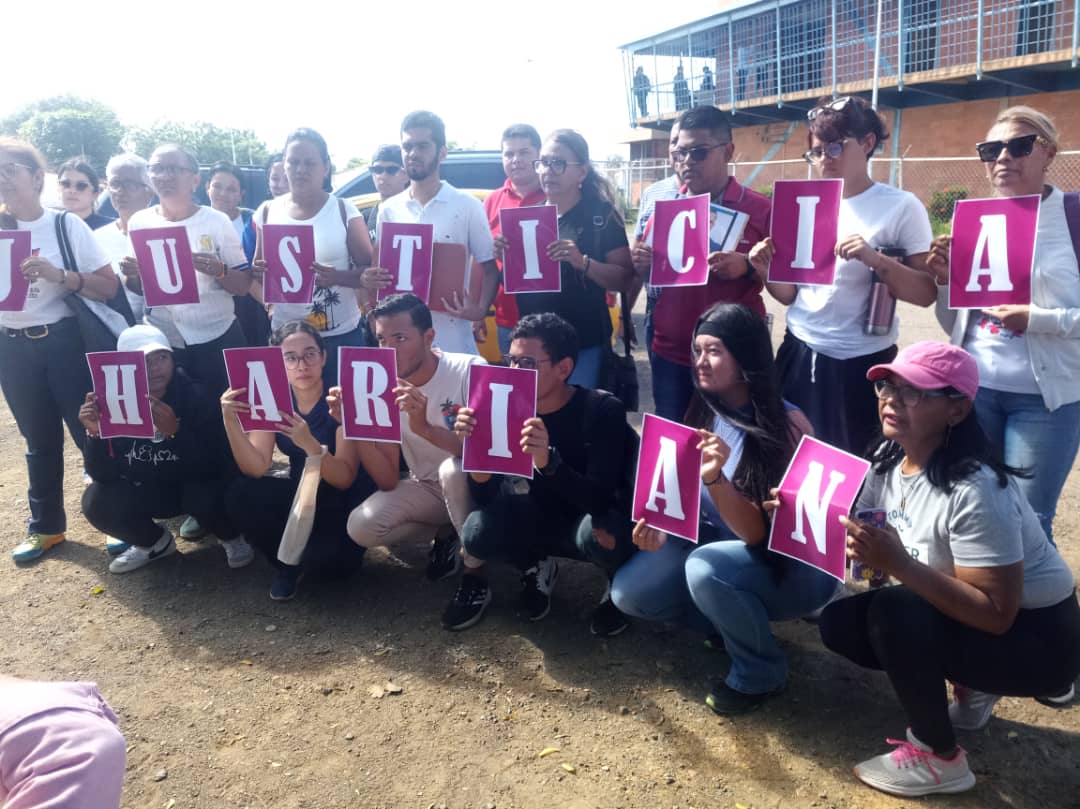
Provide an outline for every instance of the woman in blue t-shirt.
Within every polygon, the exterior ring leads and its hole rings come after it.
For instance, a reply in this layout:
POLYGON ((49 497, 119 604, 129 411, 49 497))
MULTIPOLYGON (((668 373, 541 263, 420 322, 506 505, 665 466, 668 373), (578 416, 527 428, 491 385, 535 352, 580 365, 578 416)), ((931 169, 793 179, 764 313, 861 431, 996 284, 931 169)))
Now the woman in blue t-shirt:
POLYGON ((804 416, 781 399, 768 331, 762 319, 745 305, 719 303, 706 312, 695 327, 693 346, 695 394, 687 415, 687 425, 697 428, 701 437, 702 518, 698 545, 664 534, 639 522, 634 531, 634 542, 642 550, 618 570, 612 585, 612 600, 622 612, 657 621, 675 621, 721 637, 733 664, 726 680, 716 683, 705 702, 720 715, 737 715, 754 709, 784 686, 787 674, 786 657, 770 630, 769 622, 797 618, 821 607, 836 590, 835 580, 812 567, 766 550, 770 522, 761 504, 770 499, 770 489, 779 483, 802 435, 811 431, 804 416))

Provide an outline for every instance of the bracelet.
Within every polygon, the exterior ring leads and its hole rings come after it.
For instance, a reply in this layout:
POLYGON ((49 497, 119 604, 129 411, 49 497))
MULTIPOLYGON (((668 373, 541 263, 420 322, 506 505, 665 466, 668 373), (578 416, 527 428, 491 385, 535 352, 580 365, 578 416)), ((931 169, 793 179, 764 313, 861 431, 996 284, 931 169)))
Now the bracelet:
POLYGON ((711 481, 702 481, 706 487, 711 487, 715 485, 724 481, 725 479, 724 473, 722 471, 711 481))
POLYGON ((583 275, 587 275, 591 265, 591 256, 586 255, 584 258, 584 262, 583 275))
POLYGON ((219 280, 219 281, 225 277, 228 271, 227 267, 222 263, 222 269, 220 273, 214 276, 215 280, 219 280))

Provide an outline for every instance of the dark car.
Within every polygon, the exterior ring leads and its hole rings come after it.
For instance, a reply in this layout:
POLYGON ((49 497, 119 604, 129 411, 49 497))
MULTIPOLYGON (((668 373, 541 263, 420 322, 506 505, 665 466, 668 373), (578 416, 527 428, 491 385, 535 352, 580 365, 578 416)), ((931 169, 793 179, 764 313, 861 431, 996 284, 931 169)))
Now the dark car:
MULTIPOLYGON (((239 169, 243 178, 243 190, 242 207, 254 209, 269 197, 269 192, 266 173, 262 165, 240 165, 239 169)), ((208 179, 211 166, 207 165, 200 168, 201 180, 196 192, 196 200, 201 205, 210 205, 205 186, 208 179)), ((98 206, 98 213, 116 219, 117 215, 111 203, 109 191, 106 187, 99 197, 98 206)), ((156 195, 153 202, 157 203, 156 195)))
MULTIPOLYGON (((493 190, 502 186, 506 179, 502 164, 501 153, 495 150, 461 150, 449 152, 440 166, 440 177, 461 190, 493 190)), ((344 198, 350 199, 377 192, 370 171, 365 170, 334 191, 335 195, 344 198)))

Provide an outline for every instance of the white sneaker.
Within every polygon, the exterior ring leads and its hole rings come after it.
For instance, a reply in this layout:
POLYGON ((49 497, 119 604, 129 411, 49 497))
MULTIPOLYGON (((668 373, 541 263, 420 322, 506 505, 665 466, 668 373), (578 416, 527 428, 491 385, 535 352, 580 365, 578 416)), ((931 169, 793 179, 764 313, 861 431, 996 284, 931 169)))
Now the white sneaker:
POLYGON ((255 553, 252 547, 251 547, 242 536, 235 539, 229 540, 219 540, 219 542, 224 549, 226 554, 228 566, 234 569, 244 567, 254 561, 255 553))
POLYGON ((854 767, 855 775, 862 781, 872 787, 887 793, 905 797, 914 797, 938 793, 958 793, 971 789, 975 783, 975 778, 968 765, 965 751, 960 746, 952 760, 942 759, 917 739, 909 727, 906 741, 887 739, 888 743, 898 745, 895 750, 860 763, 854 767))
POLYGON ((979 730, 985 726, 993 714, 994 707, 1001 697, 972 689, 954 683, 954 701, 949 704, 948 709, 949 717, 954 728, 969 731, 979 730))
POLYGON ((176 551, 173 535, 167 529, 163 529, 162 536, 156 544, 148 548, 132 545, 125 551, 112 560, 109 566, 110 572, 118 574, 127 573, 143 567, 160 558, 170 555, 176 551))

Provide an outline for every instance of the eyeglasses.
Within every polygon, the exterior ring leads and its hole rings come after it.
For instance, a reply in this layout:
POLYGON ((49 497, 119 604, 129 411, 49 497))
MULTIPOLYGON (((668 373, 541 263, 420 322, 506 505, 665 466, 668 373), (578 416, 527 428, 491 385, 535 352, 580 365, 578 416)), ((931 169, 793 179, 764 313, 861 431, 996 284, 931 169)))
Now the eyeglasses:
POLYGON ((807 112, 807 120, 812 122, 821 114, 827 111, 840 112, 853 102, 853 96, 843 96, 823 105, 813 108, 807 112))
POLYGON ((168 164, 150 164, 147 169, 151 175, 160 176, 166 175, 171 176, 177 176, 183 173, 194 173, 193 169, 187 166, 168 164))
POLYGON ((826 157, 832 159, 836 159, 840 157, 846 144, 851 138, 846 137, 838 141, 828 143, 823 147, 815 147, 804 152, 803 156, 806 161, 811 164, 819 162, 826 157))
POLYGON ((874 382, 874 388, 877 398, 881 400, 890 399, 898 401, 906 408, 915 408, 926 398, 944 398, 957 399, 966 398, 962 393, 943 390, 925 390, 909 385, 897 385, 885 379, 879 379, 874 382))
POLYGON ((59 180, 59 185, 66 190, 73 187, 80 192, 84 192, 91 188, 91 184, 87 181, 81 180, 76 181, 68 179, 59 180))
POLYGON ((1026 157, 1032 153, 1036 141, 1043 140, 1036 133, 1012 138, 1006 141, 998 140, 979 143, 975 147, 980 160, 987 163, 996 161, 1000 156, 1002 149, 1006 150, 1011 157, 1016 158, 1026 157))
POLYGON ((32 172, 36 170, 34 167, 24 164, 16 162, 10 162, 8 163, 0 164, 0 174, 9 179, 14 178, 17 174, 19 169, 25 169, 32 172))
POLYGON ((538 366, 544 362, 554 363, 552 359, 539 359, 526 355, 518 356, 503 354, 503 363, 509 367, 514 367, 529 370, 536 370, 538 366))
POLYGON ((544 157, 533 161, 532 165, 535 171, 539 172, 542 167, 557 175, 563 174, 568 166, 580 166, 584 164, 577 162, 572 162, 557 158, 548 158, 544 157))
POLYGON ((691 159, 695 162, 701 162, 706 159, 710 151, 728 145, 727 142, 705 146, 697 146, 689 148, 676 148, 670 150, 670 157, 675 161, 681 163, 691 159))
POLYGON ((400 166, 393 165, 385 166, 373 166, 375 165, 369 167, 370 173, 374 175, 380 175, 384 173, 388 174, 390 176, 394 176, 401 170, 400 166))
POLYGON ((283 354, 284 363, 287 369, 294 370, 299 367, 301 360, 306 367, 314 367, 319 361, 322 356, 322 352, 316 349, 309 349, 300 355, 291 352, 283 354))
POLYGON ((125 191, 132 192, 147 188, 145 184, 139 181, 127 180, 114 180, 108 180, 108 188, 112 191, 125 191))

